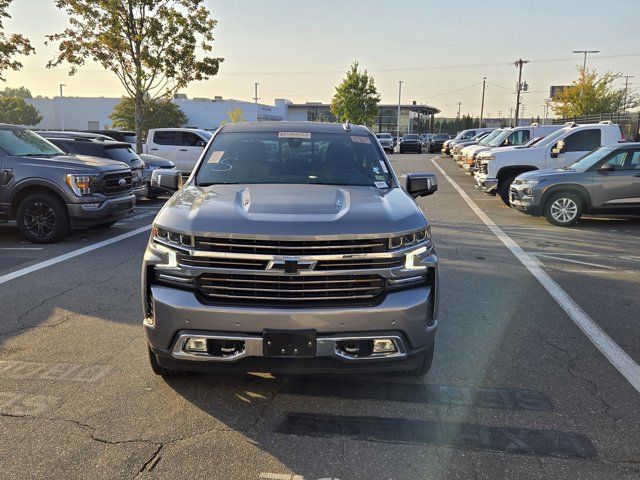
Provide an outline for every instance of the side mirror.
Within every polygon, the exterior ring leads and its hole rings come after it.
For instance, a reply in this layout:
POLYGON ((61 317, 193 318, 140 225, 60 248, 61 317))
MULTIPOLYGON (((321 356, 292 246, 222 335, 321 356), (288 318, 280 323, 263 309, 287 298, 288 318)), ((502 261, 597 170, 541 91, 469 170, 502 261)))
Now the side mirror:
POLYGON ((502 144, 502 146, 507 146, 511 143, 510 142, 508 138, 504 140, 502 144))
POLYGON ((601 165, 597 170, 604 173, 615 171, 615 166, 608 163, 604 163, 606 164, 601 165))
POLYGON ((179 190, 182 186, 182 175, 180 171, 175 169, 157 169, 152 172, 151 181, 150 183, 152 187, 160 188, 172 192, 179 190))
POLYGON ((205 147, 207 144, 207 142, 203 140, 198 140, 195 145, 195 146, 200 147, 205 147))
POLYGON ((438 187, 436 173, 409 173, 406 177, 406 191, 414 198, 431 195, 436 192, 438 187))

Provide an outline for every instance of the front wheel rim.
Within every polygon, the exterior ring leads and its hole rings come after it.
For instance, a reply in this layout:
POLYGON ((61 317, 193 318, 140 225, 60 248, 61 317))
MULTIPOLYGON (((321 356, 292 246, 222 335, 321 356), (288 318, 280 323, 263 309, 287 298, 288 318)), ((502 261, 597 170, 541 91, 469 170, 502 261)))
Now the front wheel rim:
POLYGON ((564 197, 556 200, 552 203, 550 211, 553 219, 560 223, 568 223, 574 220, 576 216, 578 211, 578 207, 576 203, 573 199, 564 197))
POLYGON ((56 216, 55 212, 51 206, 43 202, 34 202, 25 209, 23 221, 25 229, 33 236, 37 238, 46 238, 52 235, 56 227, 56 216))

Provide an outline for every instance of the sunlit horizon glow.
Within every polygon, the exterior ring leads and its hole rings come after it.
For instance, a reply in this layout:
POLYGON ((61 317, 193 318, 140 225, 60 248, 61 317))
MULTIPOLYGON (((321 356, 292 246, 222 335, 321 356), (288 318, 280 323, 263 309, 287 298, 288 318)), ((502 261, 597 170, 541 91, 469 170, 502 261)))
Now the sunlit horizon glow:
MULTIPOLYGON (((588 56, 588 66, 602 72, 609 70, 640 78, 640 33, 631 28, 620 42, 620 36, 607 34, 612 26, 619 24, 620 12, 630 19, 640 15, 640 3, 614 0, 605 3, 595 0, 555 2, 540 0, 534 9, 504 1, 488 0, 481 4, 468 0, 446 2, 408 0, 399 7, 377 0, 365 3, 332 0, 297 2, 290 0, 257 1, 207 0, 206 4, 218 21, 214 54, 225 58, 218 75, 207 81, 193 83, 181 92, 191 97, 222 97, 252 101, 255 81, 260 84, 258 95, 263 103, 272 104, 275 98, 286 98, 296 102, 329 102, 337 85, 355 59, 374 76, 383 103, 397 103, 398 81, 403 80, 403 103, 427 103, 443 110, 441 116, 455 117, 460 101, 462 114, 480 115, 482 77, 488 77, 484 117, 509 117, 509 109, 514 107, 517 73, 512 61, 518 58, 531 60, 523 69, 523 77, 531 91, 523 95, 524 117, 541 116, 550 85, 567 85, 577 77, 576 66, 581 65, 584 57, 571 53, 575 50, 600 50, 588 56)), ((45 35, 63 30, 66 25, 66 14, 56 9, 53 0, 15 0, 9 9, 12 19, 5 21, 5 33, 19 32, 29 36, 38 53, 21 60, 25 68, 18 72, 5 72, 6 82, 0 88, 26 86, 35 95, 58 96, 60 82, 65 84, 64 94, 68 96, 115 97, 125 94, 116 77, 96 64, 90 62, 71 78, 64 67, 47 70, 44 65, 54 56, 54 46, 44 46, 45 35)), ((638 84, 631 84, 630 91, 637 90, 638 84)))

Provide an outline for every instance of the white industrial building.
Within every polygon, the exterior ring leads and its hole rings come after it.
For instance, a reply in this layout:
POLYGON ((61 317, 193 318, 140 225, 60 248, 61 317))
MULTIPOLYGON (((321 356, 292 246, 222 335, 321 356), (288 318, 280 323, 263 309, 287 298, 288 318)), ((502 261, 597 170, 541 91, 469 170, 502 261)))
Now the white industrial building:
MULTIPOLYGON (((337 121, 330 111, 330 105, 325 103, 311 102, 297 104, 285 99, 276 99, 274 105, 269 105, 217 97, 213 98, 195 98, 189 99, 184 95, 179 95, 172 100, 177 104, 187 117, 187 126, 196 128, 215 129, 222 123, 229 120, 229 112, 238 109, 242 110, 245 120, 250 121, 281 121, 286 120, 337 121)), ((112 128, 113 121, 108 117, 122 98, 89 97, 56 97, 52 98, 35 98, 25 100, 38 110, 43 118, 41 122, 32 128, 38 129, 95 130, 112 128)), ((401 132, 418 132, 427 131, 428 124, 439 110, 432 106, 412 104, 401 105, 401 132)), ((397 105, 380 105, 380 114, 375 126, 378 130, 396 132, 397 105)))

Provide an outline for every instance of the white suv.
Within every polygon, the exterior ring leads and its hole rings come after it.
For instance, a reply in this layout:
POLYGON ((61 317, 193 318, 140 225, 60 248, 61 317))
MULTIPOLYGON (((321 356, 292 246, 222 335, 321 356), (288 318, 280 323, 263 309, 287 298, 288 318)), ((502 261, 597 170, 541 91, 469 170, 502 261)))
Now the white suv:
POLYGON ((476 185, 478 189, 486 193, 493 194, 498 193, 506 204, 509 205, 509 191, 511 184, 516 177, 524 172, 546 168, 559 168, 569 166, 586 154, 593 150, 602 146, 616 144, 625 140, 619 125, 608 122, 603 122, 599 124, 589 124, 583 125, 571 124, 549 135, 533 146, 528 148, 516 147, 509 147, 498 149, 493 149, 479 153, 477 157, 476 185))

